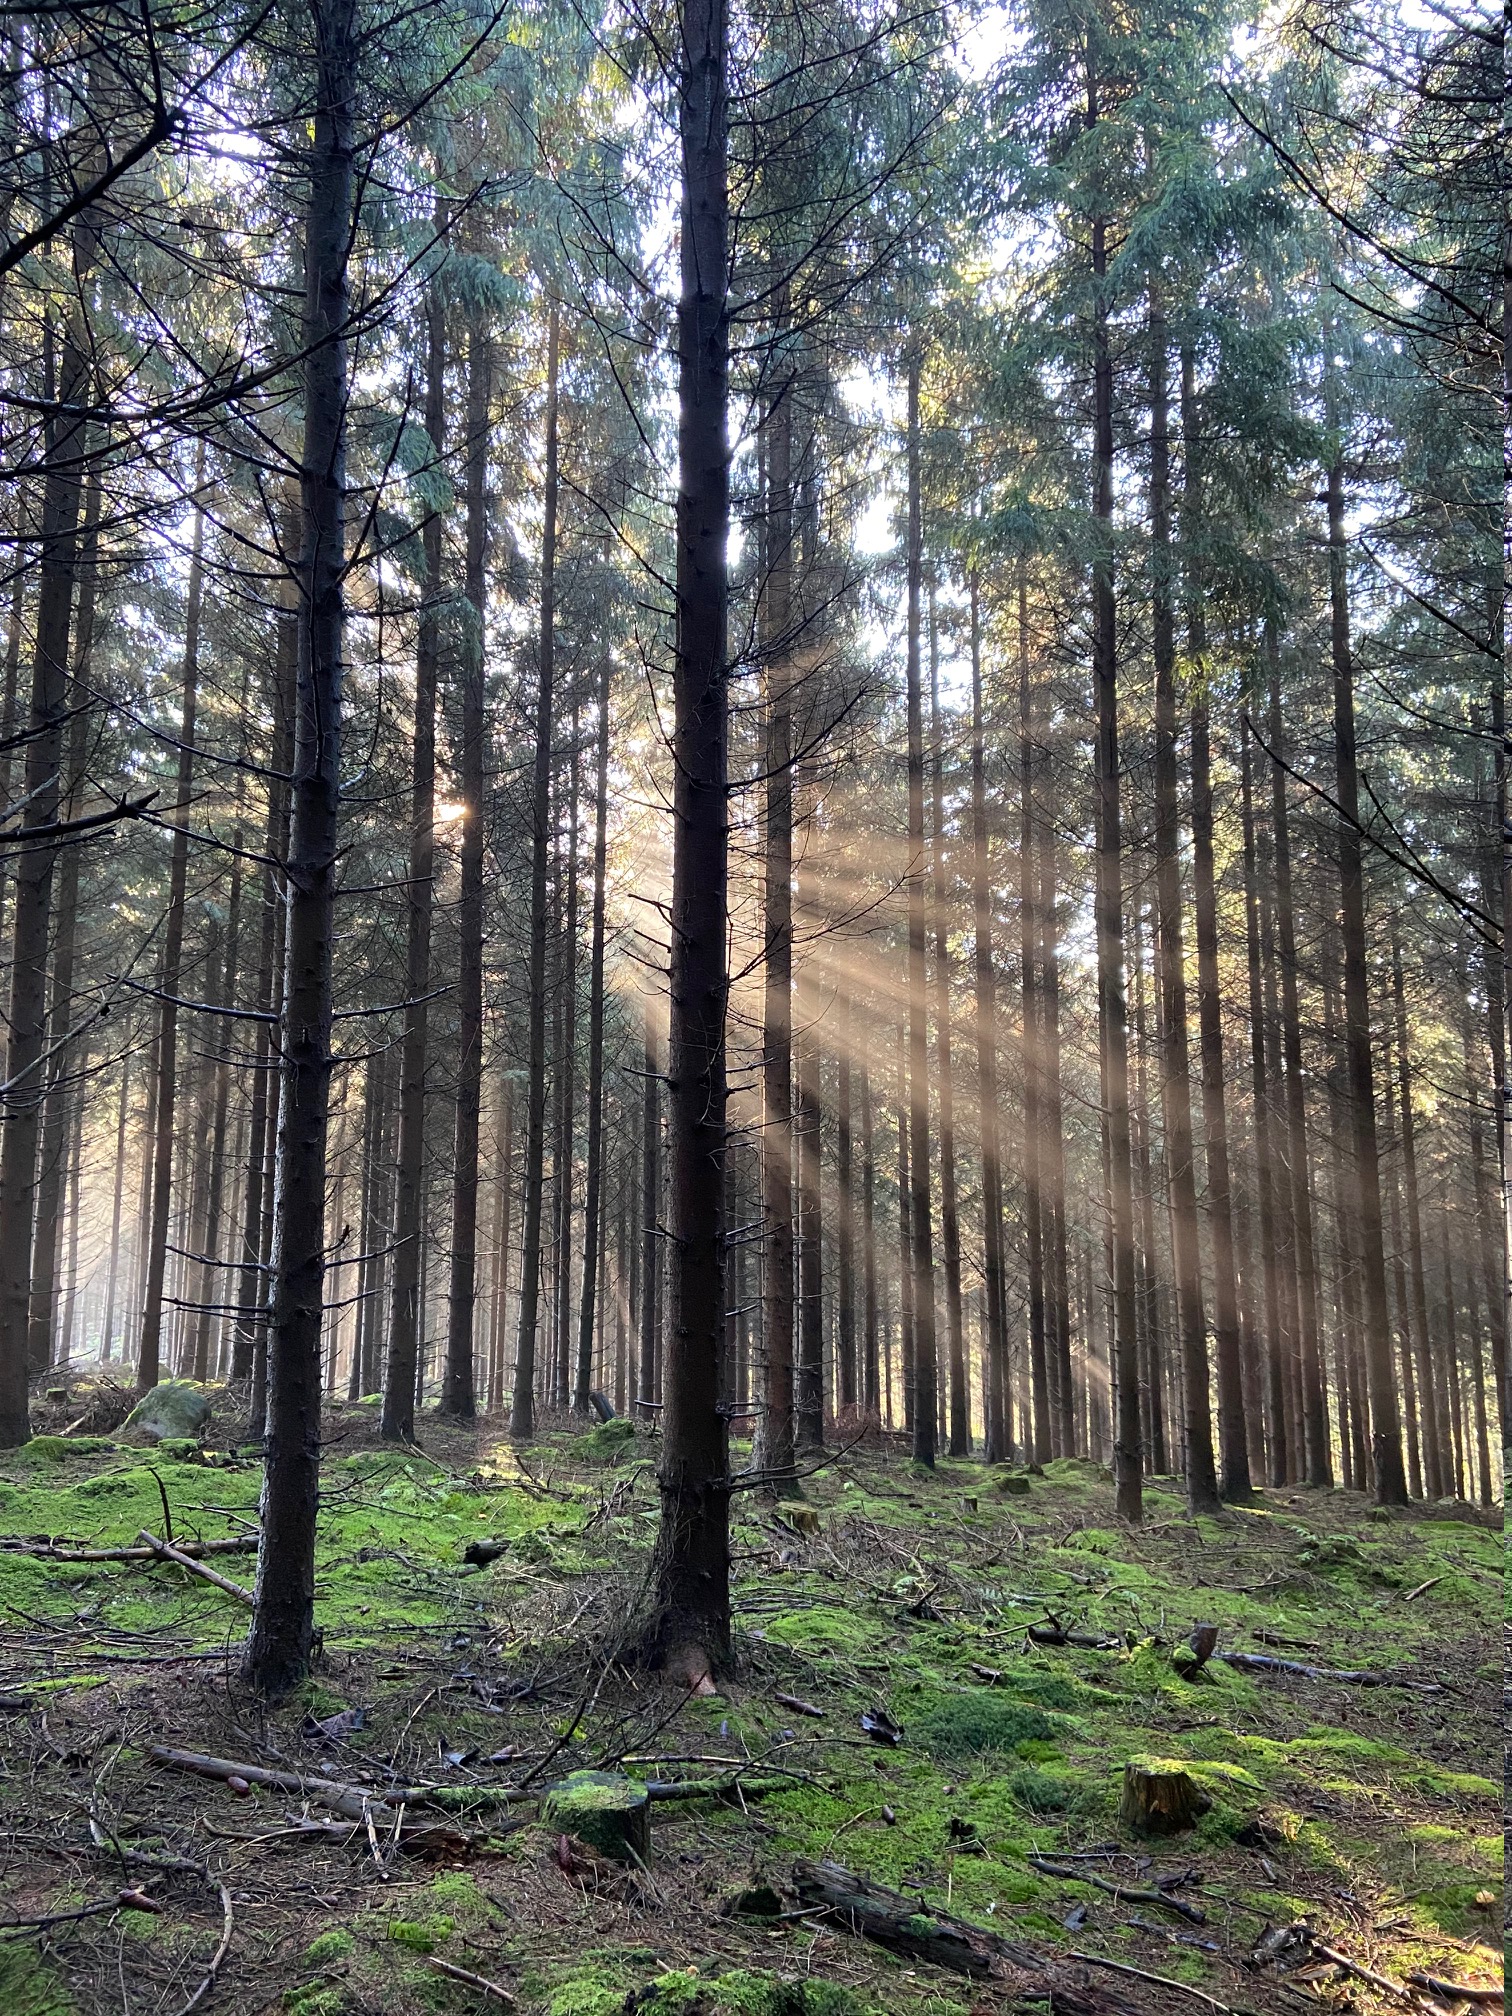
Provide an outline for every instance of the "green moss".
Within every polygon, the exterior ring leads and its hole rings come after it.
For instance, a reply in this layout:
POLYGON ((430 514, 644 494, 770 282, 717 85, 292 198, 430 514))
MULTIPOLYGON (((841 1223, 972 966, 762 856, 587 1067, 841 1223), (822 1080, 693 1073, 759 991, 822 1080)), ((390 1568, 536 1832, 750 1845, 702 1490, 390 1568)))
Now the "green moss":
POLYGON ((582 1460, 596 1463, 617 1461, 633 1447, 636 1438, 634 1424, 629 1418, 618 1417, 602 1423, 575 1438, 573 1450, 582 1460))
POLYGON ((68 1459, 99 1454, 110 1451, 114 1445, 104 1438, 83 1436, 67 1437, 52 1435, 33 1436, 16 1454, 20 1459, 34 1463, 57 1464, 68 1459))
POLYGON ((455 1929, 455 1922, 450 1916, 439 1914, 422 1921, 395 1919, 388 1923, 388 1937, 390 1941, 416 1953, 429 1954, 451 1937, 455 1929))
POLYGON ((590 1964, 573 1970, 557 1980, 550 1989, 546 2004, 547 2016, 621 2016, 627 1991, 619 1974, 597 1965, 590 1964))
POLYGON ((812 1652, 855 1653, 875 1645, 879 1626, 850 1612, 835 1609, 781 1611, 765 1623, 765 1635, 770 1642, 812 1652))
POLYGON ((307 1964, 313 1967, 325 1966, 349 1956, 355 1950, 355 1941, 350 1933, 342 1929, 333 1929, 320 1935, 307 1946, 304 1957, 307 1964))
POLYGON ((1039 1814, 1045 1814, 1065 1811, 1072 1804, 1072 1787, 1064 1778, 1037 1769, 1027 1768, 1010 1774, 1006 1782, 1016 1801, 1027 1811, 1039 1814))
POLYGON ((64 1980, 54 1967, 40 1960, 29 1944, 7 1941, 0 1943, 0 1998, 9 2016, 76 2016, 77 2006, 64 1980))
POLYGON ((928 1690, 917 1704, 909 1707, 905 1727, 910 1738, 935 1755, 946 1758, 963 1757, 989 1752, 1014 1752, 1030 1742, 1049 1742, 1064 1728, 1036 1705, 1008 1698, 993 1689, 973 1688, 952 1694, 928 1690))
POLYGON ((281 2006, 293 2016, 338 2016, 347 2006, 347 1999, 342 1990, 323 1984, 316 1983, 290 1989, 284 1993, 281 2006))

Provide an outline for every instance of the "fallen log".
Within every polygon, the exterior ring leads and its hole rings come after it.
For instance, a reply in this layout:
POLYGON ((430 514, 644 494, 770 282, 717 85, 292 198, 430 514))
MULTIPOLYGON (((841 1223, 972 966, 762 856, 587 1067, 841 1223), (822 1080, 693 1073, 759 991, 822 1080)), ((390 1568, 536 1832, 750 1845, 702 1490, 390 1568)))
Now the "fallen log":
POLYGON ((1263 1654, 1220 1651, 1212 1654, 1213 1658, 1245 1671, 1272 1672, 1313 1680, 1368 1686, 1391 1687, 1427 1693, 1445 1691, 1440 1683, 1410 1679, 1398 1673, 1358 1669, 1331 1669, 1263 1654))
POLYGON ((356 1785, 284 1771, 276 1771, 239 1761, 158 1745, 148 1745, 145 1753, 152 1761, 193 1774, 223 1781, 239 1779, 248 1784, 305 1796, 360 1824, 370 1816, 375 1822, 391 1823, 407 1794, 403 1791, 384 1795, 356 1785))
POLYGON ((1029 1625, 1027 1634, 1032 1643, 1047 1646, 1109 1651, 1126 1649, 1125 1640, 1121 1637, 1065 1630, 1057 1623, 1029 1625))
POLYGON ((1452 1982, 1428 1973, 1419 1971, 1407 1974, 1408 1983, 1449 1999, 1482 2004, 1496 2004, 1504 2001, 1505 1985, 1481 1986, 1452 1982))
POLYGON ((138 1536, 141 1543, 150 1548, 160 1559, 181 1567, 250 1608, 254 1607, 254 1598, 251 1591, 225 1577, 173 1544, 159 1539, 143 1528, 138 1536))
POLYGON ((946 1913, 924 1908, 919 1901, 894 1892, 832 1861, 797 1863, 791 1884, 805 1917, 827 1916, 833 1924, 907 1957, 919 1959, 978 1980, 1015 1980, 1026 1996, 1049 1997, 1056 2016, 1090 2016, 1110 2009, 1127 2010, 1129 2004, 1101 1997, 1032 1950, 946 1913))
POLYGON ((1129 1886, 1101 1876, 1085 1868, 1068 1865, 1031 1853, 1026 1859, 1036 1870, 1066 1880, 1090 1884, 1121 1902, 1151 1904, 1169 1909, 1195 1925, 1206 1925, 1206 1914, 1198 1907, 1161 1889, 1129 1886))
MULTIPOLYGON (((113 1563, 151 1562, 164 1559, 158 1547, 139 1543, 114 1547, 96 1547, 64 1545, 35 1540, 0 1539, 0 1552, 17 1553, 33 1558, 73 1563, 113 1563)), ((179 1554, 198 1559, 210 1555, 255 1552, 258 1544, 256 1534, 203 1541, 180 1541, 172 1543, 179 1554)))

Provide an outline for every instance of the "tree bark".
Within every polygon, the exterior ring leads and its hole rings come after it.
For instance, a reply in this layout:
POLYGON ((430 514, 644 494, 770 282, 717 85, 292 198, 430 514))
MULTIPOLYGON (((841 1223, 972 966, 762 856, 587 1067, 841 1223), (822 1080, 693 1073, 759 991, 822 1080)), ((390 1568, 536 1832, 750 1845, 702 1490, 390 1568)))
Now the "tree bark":
POLYGON ((121 1062, 121 1083, 118 1107, 105 1297, 101 1329, 100 1358, 102 1363, 110 1361, 113 1355, 121 1250, 121 1230, 132 1055, 128 1050, 121 1062))
POLYGON ((875 1155, 872 1094, 869 1067, 862 1062, 860 1098, 862 1135, 862 1260, 863 1282, 862 1364, 862 1406, 868 1419, 880 1418, 881 1390, 878 1350, 878 1296, 875 1197, 875 1155))
POLYGON ((1405 1193, 1410 1267, 1411 1321, 1403 1308, 1404 1328, 1414 1335, 1417 1347, 1417 1396, 1422 1435, 1424 1481, 1430 1498, 1446 1496, 1444 1461, 1445 1442, 1432 1361, 1432 1335, 1428 1320, 1425 1253, 1417 1164, 1412 1072, 1401 947, 1396 928, 1392 932, 1392 969, 1403 1185, 1405 1193))
POLYGON ((558 1103, 555 1163, 556 1180, 555 1303, 553 1322, 554 1351, 551 1393, 557 1405, 567 1406, 570 1395, 569 1341, 571 1326, 572 1253, 577 1121, 576 1071, 577 1055, 579 870, 581 797, 580 696, 574 688, 568 753, 568 814, 564 884, 563 928, 559 940, 559 979, 557 997, 562 1019, 555 1060, 558 1103))
POLYGON ((560 347, 559 310, 553 301, 549 311, 548 330, 539 663, 532 798, 532 851, 528 989, 528 1073, 519 1315, 510 1432, 515 1440, 529 1440, 534 1436, 537 1339, 542 1262, 542 1231, 546 1102, 546 978, 548 870, 551 848, 550 820, 555 626, 555 571, 558 499, 558 388, 560 347))
POLYGON ((1329 561, 1338 849, 1343 943, 1345 1028, 1360 1229, 1366 1361, 1371 1407, 1376 1500, 1383 1504, 1406 1504, 1407 1492, 1390 1342, 1370 1028, 1363 861, 1359 820, 1359 788, 1346 565, 1347 556, 1343 467, 1337 456, 1330 463, 1327 482, 1329 561))
POLYGON ((463 810, 459 863, 457 1014, 458 1074, 454 1131, 452 1233, 446 1354, 441 1411, 469 1421, 476 1413, 475 1366, 479 1152, 483 1046, 485 668, 489 412, 489 351, 482 313, 474 313, 468 331, 465 593, 472 616, 461 671, 461 740, 458 783, 463 810))
POLYGON ((930 1158, 930 1125, 924 823, 924 752, 921 659, 922 523, 919 404, 919 362, 916 355, 909 360, 907 386, 907 637, 908 1005, 909 1227, 913 1342, 912 1391, 912 1447, 914 1459, 931 1469, 936 1461, 937 1381, 930 1158))
POLYGON ((1047 1072, 1038 975, 1042 921, 1038 915, 1035 784, 1036 759, 1034 705, 1031 677, 1027 612, 1027 586, 1020 561, 1018 608, 1018 723, 1019 727, 1021 1048, 1023 1081, 1023 1211, 1027 1266, 1030 1409, 1025 1418, 1025 1455, 1032 1462, 1047 1461, 1053 1450, 1048 1358, 1045 1238, 1047 1215, 1040 1176, 1046 1131, 1039 1093, 1047 1072))
POLYGON ((961 1277, 961 1257, 956 1177, 952 1038, 951 961, 949 937, 950 875, 945 833, 944 796, 944 726, 939 700, 938 636, 933 585, 929 599, 932 866, 936 1011, 936 1047, 939 1101, 941 1237, 945 1261, 949 1388, 948 1451, 954 1457, 969 1455, 972 1446, 970 1392, 966 1358, 961 1277))
MULTIPOLYGON (((202 1251, 208 1263, 201 1269, 200 1308, 196 1316, 192 1376, 203 1383, 211 1374, 211 1332, 220 1333, 220 1318, 214 1307, 224 1301, 222 1269, 218 1265, 223 1216, 230 1075, 223 1036, 215 1038, 218 1052, 211 1069, 211 1112, 207 1138, 207 1183, 202 1251)), ((234 1005, 237 988, 243 867, 241 851, 244 843, 242 816, 243 774, 238 772, 236 815, 233 831, 233 858, 218 995, 220 1005, 229 1008, 234 1005)))
MULTIPOLYGON (((1009 1460, 1013 1445, 1013 1416, 1008 1374, 1008 1334, 1004 1272, 1001 1147, 998 1108, 998 1044, 990 872, 990 835, 987 805, 979 577, 974 569, 969 577, 972 696, 972 805, 975 1010, 978 1076, 979 1137, 982 1174, 983 1257, 986 1294, 985 1459, 989 1464, 1009 1460)), ((1032 868, 1032 847, 1025 843, 1021 824, 1021 898, 1032 868)), ((1020 612, 1023 619, 1027 590, 1021 563, 1019 573, 1020 612)), ((1025 1163, 1035 1150, 1026 1131, 1025 1163)))
POLYGON ((836 1410, 849 1414, 856 1408, 858 1396, 855 1313, 853 1161, 853 1109, 850 1022, 850 1005, 844 990, 836 996, 836 1022, 839 1033, 836 1052, 836 1353, 836 1410))
MULTIPOLYGON (((1198 972, 1198 1007, 1207 1208, 1213 1278, 1213 1319, 1218 1397, 1220 1490, 1227 1502, 1246 1503, 1253 1495, 1245 1405, 1228 1136, 1210 744, 1205 587, 1194 551, 1187 560, 1188 590, 1187 623, 1189 653, 1194 666, 1190 704, 1193 900, 1198 972)), ((1199 425, 1193 352, 1183 348, 1181 403, 1186 470, 1182 504, 1182 530, 1189 548, 1194 547, 1202 514, 1199 425)))
POLYGON ((1245 729, 1241 737, 1241 792, 1253 1123, 1256 1149, 1255 1175, 1259 1193, 1262 1269, 1265 1309, 1266 1350, 1264 1355, 1268 1477, 1273 1487, 1286 1483, 1288 1475, 1288 1439, 1282 1380, 1282 1363, 1285 1346, 1276 1223, 1277 1185, 1272 1144, 1270 1074, 1274 1059, 1268 1056, 1263 988, 1260 906, 1257 870, 1250 735, 1245 729))
POLYGON ((655 1611, 650 1638, 658 1657, 689 1686, 699 1685, 730 1658, 729 1531, 727 1422, 718 1405, 724 1294, 728 877, 728 545, 730 525, 728 429, 728 29, 726 0, 682 0, 679 99, 682 175, 678 347, 679 481, 676 516, 676 614, 669 1074, 670 1268, 660 1471, 661 1519, 654 1557, 655 1611))
POLYGON ((188 819, 193 787, 199 647, 203 589, 203 507, 197 500, 191 549, 184 653, 174 833, 170 861, 169 891, 160 974, 159 1028, 155 1055, 156 1073, 153 1166, 146 1273, 136 1384, 143 1393, 159 1382, 165 1266, 171 1208, 177 1080, 177 1038, 189 836, 188 819))
POLYGON ((648 1407, 657 1401, 660 1389, 659 1315, 661 1182, 660 1153, 661 1117, 659 1048, 648 1001, 644 1006, 641 1190, 642 1255, 640 1290, 640 1340, 639 1397, 648 1407))
POLYGON ((599 688, 595 791, 595 814, 590 967, 587 1156, 585 1195, 583 1277, 573 1401, 576 1412, 588 1414, 592 1374, 597 1280, 602 1246, 602 1215, 604 992, 608 777, 611 661, 606 652, 602 664, 599 688))
POLYGON ((314 1556, 320 1458, 320 1346, 324 1275, 324 1215, 332 1024, 332 954, 341 754, 348 277, 354 197, 354 107, 359 49, 354 0, 311 0, 317 63, 305 237, 304 422, 300 477, 303 540, 299 564, 300 613, 287 890, 286 974, 279 1031, 281 1083, 261 1532, 253 1616, 244 1666, 246 1680, 263 1695, 282 1697, 306 1676, 314 1638, 314 1556))
MULTIPOLYGON (((405 1012, 399 1097, 399 1138, 388 1354, 385 1367, 380 1432, 385 1440, 412 1441, 424 1315, 420 1289, 424 1188, 424 1164, 435 843, 435 725, 440 646, 442 527, 439 511, 430 509, 422 527, 423 574, 416 643, 407 904, 405 1012)), ((445 398, 445 314, 439 283, 433 278, 426 296, 427 368, 425 416, 430 469, 443 467, 445 398)))
MULTIPOLYGON (((821 1056, 817 1035, 819 1004, 800 989, 795 1000, 801 1023, 793 1041, 796 1082, 794 1141, 797 1169, 797 1344, 795 1370, 795 1429, 798 1448, 811 1451, 823 1446, 824 1416, 823 1346, 824 1334, 824 1286, 822 1233, 822 1120, 820 1090, 821 1056)), ((806 911, 817 934, 817 913, 812 897, 812 878, 795 877, 795 904, 806 911)), ((817 807, 809 814, 817 822, 817 807)))
POLYGON ((1151 397, 1152 638, 1155 678, 1155 844, 1158 923, 1156 950, 1163 1036, 1162 1104, 1181 1361, 1186 1498, 1192 1512, 1216 1512, 1220 1503, 1212 1434, 1209 1367, 1199 1231, 1189 1063, 1178 800, 1175 605, 1176 575, 1171 532, 1168 360, 1165 318, 1152 280, 1150 301, 1151 397))

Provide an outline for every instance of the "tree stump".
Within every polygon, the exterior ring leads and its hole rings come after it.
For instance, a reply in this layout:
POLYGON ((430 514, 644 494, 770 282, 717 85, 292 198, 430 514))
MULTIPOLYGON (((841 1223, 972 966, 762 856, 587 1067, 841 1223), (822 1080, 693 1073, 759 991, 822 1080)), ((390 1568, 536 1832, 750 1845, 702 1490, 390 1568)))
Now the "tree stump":
POLYGON ((647 1867, 650 1857, 650 1803, 646 1786, 620 1774, 585 1770, 576 1772, 548 1790, 543 1801, 542 1816, 548 1823, 610 1859, 647 1867))
POLYGON ((1126 1761, 1120 1810, 1121 1823, 1140 1833, 1161 1835, 1176 1834, 1190 1829, 1212 1804, 1182 1763, 1143 1755, 1126 1761))

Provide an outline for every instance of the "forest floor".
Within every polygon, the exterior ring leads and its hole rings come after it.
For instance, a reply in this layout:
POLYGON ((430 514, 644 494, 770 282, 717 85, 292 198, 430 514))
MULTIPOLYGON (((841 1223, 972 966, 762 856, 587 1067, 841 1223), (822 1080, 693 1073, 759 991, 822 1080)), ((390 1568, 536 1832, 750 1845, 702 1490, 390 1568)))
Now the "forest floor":
MULTIPOLYGON (((1119 1527, 1106 1474, 1089 1462, 1054 1462, 1005 1493, 999 1474, 962 1460, 919 1475, 896 1445, 853 1447, 803 1479, 803 1510, 736 1498, 738 1670, 717 1697, 687 1697, 613 1659, 643 1580, 656 1515, 653 1438, 557 1421, 521 1456, 492 1422, 471 1433, 426 1417, 420 1454, 380 1446, 372 1407, 334 1407, 329 1418, 316 1606, 325 1644, 317 1677, 296 1702, 266 1715, 236 1678, 242 1603, 171 1564, 61 1561, 15 1550, 15 1541, 128 1546, 141 1530, 207 1540, 249 1531, 260 1481, 223 1399, 206 1439, 226 1453, 36 1442, 0 1463, 0 2007, 5 2016, 219 2009, 310 2016, 448 2016, 513 2006, 529 2016, 865 2016, 872 2011, 984 2016, 1030 1997, 1063 2012, 1466 2009, 1413 1974, 1499 1994, 1501 1899, 1501 1528, 1467 1507, 1385 1516, 1345 1492, 1266 1491, 1257 1506, 1193 1524, 1171 1480, 1154 1480, 1142 1530, 1119 1527), (977 1980, 875 1944, 792 1900, 796 1859, 838 1863, 1043 1957, 977 1980), (536 1814, 540 1787, 586 1765, 658 1779, 748 1777, 749 1793, 655 1803, 649 1868, 626 1871, 571 1846, 536 1814), (1185 1761, 1211 1804, 1191 1832, 1145 1842, 1117 1821, 1123 1763, 1143 1752, 1185 1761), (1219 1648, 1392 1678, 1381 1686, 1210 1663, 1183 1678, 1183 1641, 1199 1622, 1219 1626, 1219 1648), (396 1828, 339 1819, 317 1778, 372 1792, 419 1782, 438 1790, 396 1828), (294 1789, 237 1788, 153 1761, 151 1744, 209 1753, 302 1779, 294 1789), (469 1568, 463 1550, 484 1537, 507 1543, 489 1566, 469 1568), (1030 1628, 1087 1636, 1103 1645, 1037 1643, 1030 1628)), ((251 1581, 250 1553, 214 1558, 229 1580, 251 1581)))

